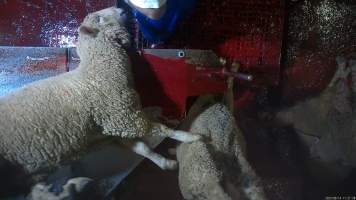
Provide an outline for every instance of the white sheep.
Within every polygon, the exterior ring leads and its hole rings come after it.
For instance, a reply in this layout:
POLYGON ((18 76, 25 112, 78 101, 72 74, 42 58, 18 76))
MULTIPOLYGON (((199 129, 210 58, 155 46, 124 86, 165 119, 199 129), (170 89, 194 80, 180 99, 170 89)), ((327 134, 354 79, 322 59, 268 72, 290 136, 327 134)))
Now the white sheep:
POLYGON ((353 98, 355 94, 354 86, 356 86, 356 62, 353 58, 349 60, 344 57, 336 57, 337 68, 333 77, 326 88, 320 94, 311 97, 299 102, 292 106, 279 111, 276 115, 277 120, 288 125, 292 125, 297 133, 301 143, 304 147, 303 151, 307 150, 306 166, 312 177, 324 186, 334 186, 345 180, 356 166, 356 112, 355 102, 353 98))
MULTIPOLYGON (((89 150, 95 145, 105 140, 116 140, 116 138, 126 138, 133 139, 145 136, 161 136, 170 137, 183 142, 189 142, 197 140, 201 137, 183 131, 173 130, 160 123, 154 123, 147 119, 140 107, 139 97, 134 89, 130 60, 126 50, 129 44, 129 34, 123 25, 122 10, 114 8, 108 8, 88 15, 84 20, 79 29, 79 38, 77 51, 81 61, 78 68, 70 72, 30 84, 0 99, 0 154, 14 165, 22 167, 27 174, 38 174, 55 168, 66 161, 78 158, 89 150)), ((176 168, 177 163, 173 160, 169 160, 151 151, 146 144, 138 140, 124 143, 135 152, 148 158, 164 169, 176 168)))
MULTIPOLYGON (((207 108, 191 121, 187 121, 190 130, 201 134, 212 140, 210 141, 198 141, 187 144, 181 144, 177 150, 177 158, 179 162, 179 186, 184 199, 191 200, 229 200, 238 199, 261 200, 266 199, 261 183, 254 171, 248 162, 245 154, 244 139, 242 133, 236 124, 235 119, 227 107, 221 104, 214 104, 207 108)), ((201 106, 208 106, 204 101, 201 106)))

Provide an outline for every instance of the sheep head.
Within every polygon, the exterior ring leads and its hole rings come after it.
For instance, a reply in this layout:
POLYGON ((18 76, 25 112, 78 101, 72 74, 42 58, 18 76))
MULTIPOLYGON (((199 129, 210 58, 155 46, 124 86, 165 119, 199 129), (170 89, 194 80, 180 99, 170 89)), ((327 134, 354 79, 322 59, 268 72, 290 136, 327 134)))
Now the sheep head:
POLYGON ((83 49, 88 50, 88 45, 93 44, 95 39, 100 38, 104 38, 108 40, 114 44, 117 44, 123 47, 129 47, 130 43, 129 35, 125 27, 125 23, 126 19, 125 11, 121 9, 113 7, 112 7, 88 14, 84 19, 81 25, 78 30, 79 33, 78 52, 80 55, 80 50, 83 46, 83 49))

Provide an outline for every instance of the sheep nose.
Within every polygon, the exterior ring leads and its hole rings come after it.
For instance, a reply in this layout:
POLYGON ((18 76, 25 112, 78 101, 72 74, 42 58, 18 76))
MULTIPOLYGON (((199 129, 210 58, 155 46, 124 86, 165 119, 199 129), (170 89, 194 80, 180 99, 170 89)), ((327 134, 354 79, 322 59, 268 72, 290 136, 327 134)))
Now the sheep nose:
POLYGON ((127 11, 123 10, 125 9, 119 8, 114 8, 114 9, 117 14, 118 17, 119 15, 120 21, 126 22, 127 18, 127 11))
POLYGON ((113 7, 116 13, 120 16, 122 15, 122 13, 126 12, 121 8, 117 8, 113 7))

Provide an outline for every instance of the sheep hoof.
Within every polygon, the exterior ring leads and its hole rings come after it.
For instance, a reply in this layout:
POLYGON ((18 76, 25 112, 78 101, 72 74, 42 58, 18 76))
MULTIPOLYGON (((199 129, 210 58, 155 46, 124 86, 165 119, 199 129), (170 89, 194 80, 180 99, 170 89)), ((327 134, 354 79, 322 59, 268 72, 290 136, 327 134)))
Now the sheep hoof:
POLYGON ((175 160, 164 159, 166 160, 164 161, 162 166, 159 166, 164 170, 174 170, 178 168, 178 162, 175 160))

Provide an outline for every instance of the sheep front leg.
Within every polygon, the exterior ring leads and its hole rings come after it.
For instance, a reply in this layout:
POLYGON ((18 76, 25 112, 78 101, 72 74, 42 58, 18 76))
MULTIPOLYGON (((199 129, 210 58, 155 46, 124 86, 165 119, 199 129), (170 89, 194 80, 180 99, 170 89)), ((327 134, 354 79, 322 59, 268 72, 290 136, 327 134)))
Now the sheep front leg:
POLYGON ((100 145, 104 145, 113 144, 130 150, 137 154, 149 159, 157 165, 162 169, 166 170, 167 169, 176 169, 177 167, 177 161, 168 159, 152 151, 150 147, 142 141, 139 139, 127 139, 115 137, 100 137, 95 140, 95 142, 91 143, 91 144, 95 146, 100 145))
POLYGON ((346 114, 347 113, 352 113, 352 101, 350 101, 352 96, 352 93, 347 83, 348 81, 349 76, 352 72, 350 67, 347 67, 347 61, 345 58, 341 57, 337 57, 336 62, 337 60, 338 66, 338 67, 330 84, 329 83, 329 88, 331 87, 335 89, 332 90, 332 95, 330 95, 330 99, 331 97, 333 102, 334 107, 338 112, 346 114))
POLYGON ((160 136, 167 137, 177 140, 181 142, 192 142, 203 139, 202 138, 202 136, 200 135, 190 133, 185 131, 179 130, 174 130, 162 124, 158 123, 153 123, 153 127, 150 135, 156 136, 160 136))
POLYGON ((352 95, 353 109, 355 112, 356 108, 356 59, 351 59, 349 62, 350 68, 351 66, 351 70, 352 86, 352 95))
POLYGON ((153 152, 149 146, 142 141, 135 140, 137 141, 129 142, 125 142, 125 145, 134 152, 142 156, 147 158, 153 162, 157 165, 163 170, 170 169, 172 170, 177 168, 177 161, 168 159, 164 157, 157 153, 153 152))

